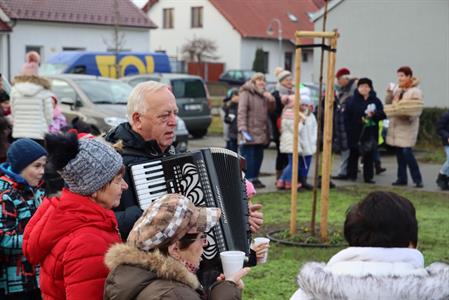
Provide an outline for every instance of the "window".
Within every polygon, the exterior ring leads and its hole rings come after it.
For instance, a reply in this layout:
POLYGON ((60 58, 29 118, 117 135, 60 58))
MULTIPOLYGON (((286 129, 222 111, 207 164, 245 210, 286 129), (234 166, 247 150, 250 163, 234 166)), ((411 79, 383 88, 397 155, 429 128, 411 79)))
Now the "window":
POLYGON ((41 62, 45 61, 44 60, 42 56, 43 56, 42 53, 43 52, 42 49, 44 47, 40 46, 25 46, 25 53, 27 53, 31 51, 34 51, 38 53, 41 57, 41 62))
POLYGON ((170 29, 174 28, 174 9, 172 8, 164 8, 163 11, 163 28, 166 29, 170 29))
POLYGON ((302 53, 302 62, 307 62, 308 60, 308 53, 304 51, 302 53))
POLYGON ((177 99, 180 98, 206 98, 206 92, 204 88, 204 85, 202 81, 197 79, 180 79, 178 80, 172 80, 171 82, 173 93, 177 99))
POLYGON ((62 80, 55 79, 53 80, 52 81, 52 92, 56 94, 57 98, 62 102, 71 102, 75 103, 78 99, 78 97, 76 91, 67 82, 62 80))
POLYGON ((202 28, 203 26, 203 7, 192 7, 191 10, 191 28, 202 28))
POLYGON ((290 71, 292 70, 292 52, 285 52, 284 61, 284 69, 290 71))
POLYGON ((265 51, 263 51, 262 59, 263 63, 263 71, 264 69, 263 73, 268 73, 269 59, 269 52, 265 51))
POLYGON ((83 47, 64 47, 63 46, 62 51, 84 51, 87 49, 83 47))

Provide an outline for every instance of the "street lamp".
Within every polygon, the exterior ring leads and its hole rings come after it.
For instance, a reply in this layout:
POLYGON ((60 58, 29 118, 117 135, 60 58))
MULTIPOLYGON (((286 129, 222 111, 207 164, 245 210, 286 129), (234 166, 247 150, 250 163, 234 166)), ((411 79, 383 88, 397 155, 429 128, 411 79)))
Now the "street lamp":
POLYGON ((273 18, 270 23, 267 29, 267 33, 269 36, 273 36, 274 33, 273 28, 273 23, 276 23, 278 27, 278 34, 279 52, 279 58, 278 56, 279 62, 279 67, 282 67, 281 62, 282 64, 282 25, 280 20, 276 18, 273 18))

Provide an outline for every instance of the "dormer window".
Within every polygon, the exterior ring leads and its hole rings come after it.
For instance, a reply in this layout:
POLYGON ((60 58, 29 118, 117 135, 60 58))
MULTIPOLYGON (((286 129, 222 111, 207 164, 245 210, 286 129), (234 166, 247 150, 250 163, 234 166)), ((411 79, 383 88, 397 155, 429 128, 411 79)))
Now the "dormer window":
POLYGON ((288 11, 287 15, 290 21, 293 22, 298 22, 298 18, 293 14, 289 12, 288 11))

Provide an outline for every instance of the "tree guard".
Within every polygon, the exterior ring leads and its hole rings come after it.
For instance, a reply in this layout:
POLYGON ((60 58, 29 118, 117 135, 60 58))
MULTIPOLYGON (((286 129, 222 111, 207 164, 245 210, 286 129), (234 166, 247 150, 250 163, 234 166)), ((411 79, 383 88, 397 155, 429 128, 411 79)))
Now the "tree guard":
POLYGON ((297 234, 297 192, 298 176, 297 172, 298 166, 298 135, 300 96, 300 82, 301 66, 302 48, 309 47, 321 47, 328 52, 327 59, 327 73, 325 103, 323 145, 321 187, 321 195, 320 234, 321 240, 323 243, 328 241, 328 213, 329 189, 331 165, 333 112, 334 98, 334 78, 337 40, 339 35, 336 29, 332 32, 323 32, 301 31, 296 31, 295 72, 295 92, 294 117, 293 156, 292 188, 291 191, 291 205, 290 234, 297 234), (325 39, 329 42, 328 46, 324 44, 316 45, 302 45, 300 41, 304 38, 321 38, 325 39))

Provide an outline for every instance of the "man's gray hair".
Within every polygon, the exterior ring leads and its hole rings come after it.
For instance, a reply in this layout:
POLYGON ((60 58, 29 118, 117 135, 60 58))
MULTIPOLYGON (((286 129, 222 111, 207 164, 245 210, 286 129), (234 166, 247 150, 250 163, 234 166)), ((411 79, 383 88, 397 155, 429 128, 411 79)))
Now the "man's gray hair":
POLYGON ((148 108, 147 105, 146 97, 150 98, 154 94, 159 91, 165 88, 169 88, 169 86, 163 83, 155 81, 148 81, 137 84, 133 89, 128 97, 127 106, 127 112, 130 125, 133 122, 132 117, 133 113, 137 112, 138 113, 145 113, 148 108))

